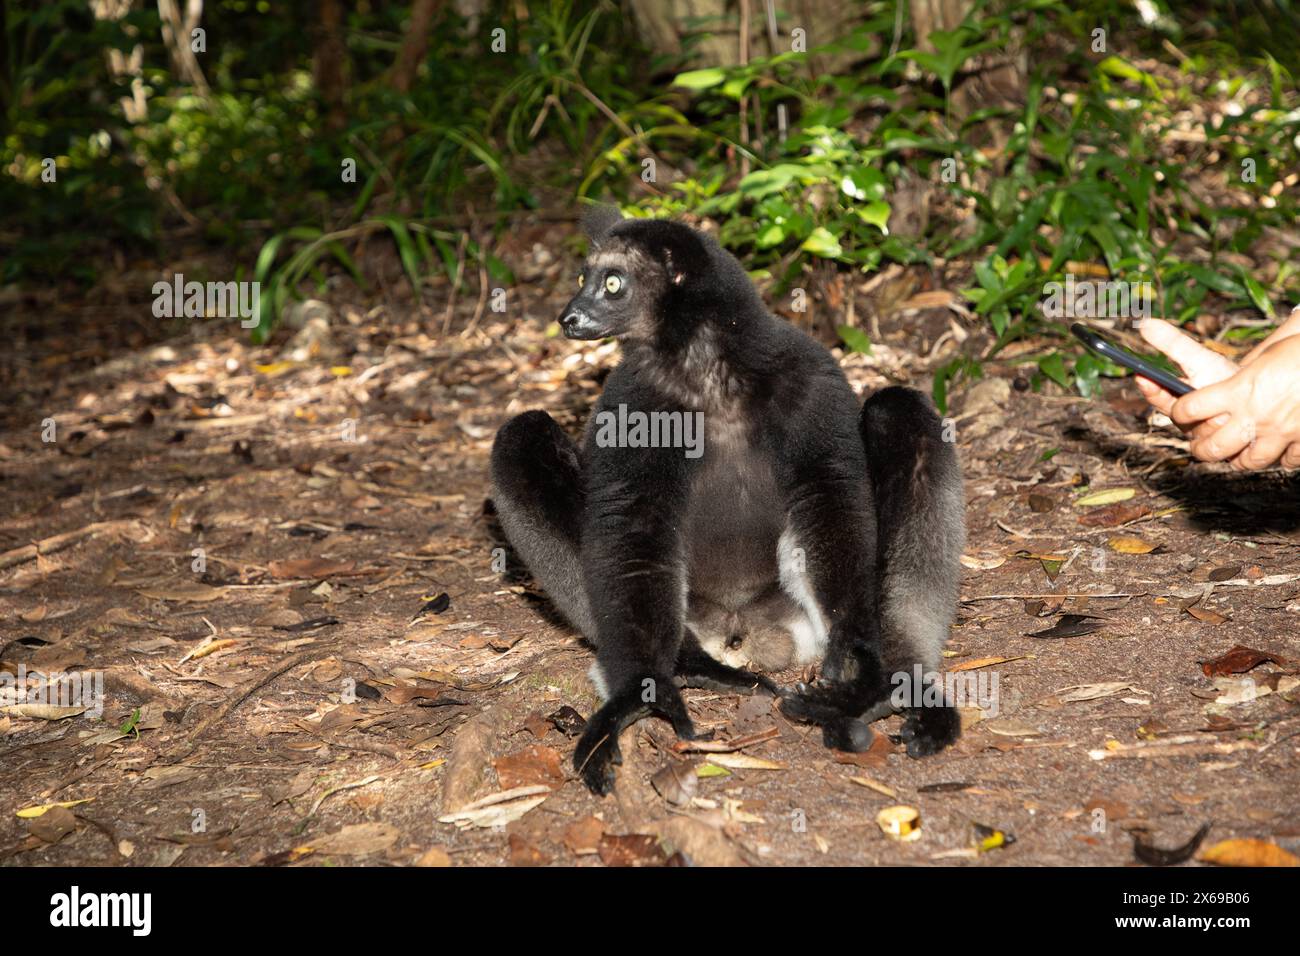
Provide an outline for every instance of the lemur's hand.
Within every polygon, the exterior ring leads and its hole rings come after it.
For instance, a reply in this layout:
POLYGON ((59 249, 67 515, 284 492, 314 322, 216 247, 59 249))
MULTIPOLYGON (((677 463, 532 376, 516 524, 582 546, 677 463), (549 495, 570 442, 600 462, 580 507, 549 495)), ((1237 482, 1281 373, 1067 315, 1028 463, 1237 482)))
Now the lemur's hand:
POLYGON ((648 686, 638 683, 631 684, 613 695, 590 719, 575 749, 574 766, 589 789, 598 796, 608 795, 613 789, 615 781, 615 767, 622 764, 622 755, 618 743, 618 737, 624 729, 644 717, 655 714, 669 720, 680 739, 699 739, 679 691, 670 678, 651 679, 648 686))

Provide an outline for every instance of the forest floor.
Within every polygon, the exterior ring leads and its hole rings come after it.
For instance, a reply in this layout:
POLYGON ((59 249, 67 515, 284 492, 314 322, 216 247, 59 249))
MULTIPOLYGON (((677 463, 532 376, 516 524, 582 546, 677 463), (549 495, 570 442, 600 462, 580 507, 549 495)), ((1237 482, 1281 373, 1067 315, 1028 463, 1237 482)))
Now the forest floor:
MULTIPOLYGON (((1132 383, 1115 382, 1095 401, 1019 388, 1009 364, 956 395, 953 410, 966 477, 969 534, 960 608, 945 664, 996 695, 963 710, 964 736, 952 749, 918 762, 896 745, 897 717, 880 723, 875 748, 858 756, 826 751, 816 729, 787 722, 769 698, 687 691, 695 723, 737 750, 682 753, 666 723, 648 719, 627 730, 615 796, 593 798, 570 768, 576 729, 595 706, 588 649, 555 617, 505 547, 488 505, 487 458, 495 430, 513 413, 540 406, 577 434, 617 350, 544 334, 570 290, 576 258, 523 227, 512 238, 521 289, 502 316, 467 299, 421 308, 394 295, 373 309, 339 288, 266 347, 253 348, 234 322, 208 321, 161 343, 136 332, 150 309, 127 268, 102 298, 75 307, 39 298, 15 302, 6 323, 49 327, 4 358, 0 424, 0 861, 7 865, 638 864, 1132 864, 1137 842, 1177 849, 1210 824, 1201 852, 1226 840, 1221 859, 1251 862, 1262 851, 1300 853, 1300 481, 1189 464, 1177 433, 1150 426, 1132 383), (96 692, 65 711, 18 701, 18 674, 74 673, 96 692), (896 804, 919 811, 919 838, 902 842, 883 833, 877 813, 896 804), (979 853, 976 824, 1015 838, 979 853)), ((897 270, 848 291, 858 309, 876 314, 872 353, 842 360, 856 389, 907 381, 929 390, 928 371, 967 330, 939 275, 897 270)), ((816 299, 833 312, 844 288, 816 299)))

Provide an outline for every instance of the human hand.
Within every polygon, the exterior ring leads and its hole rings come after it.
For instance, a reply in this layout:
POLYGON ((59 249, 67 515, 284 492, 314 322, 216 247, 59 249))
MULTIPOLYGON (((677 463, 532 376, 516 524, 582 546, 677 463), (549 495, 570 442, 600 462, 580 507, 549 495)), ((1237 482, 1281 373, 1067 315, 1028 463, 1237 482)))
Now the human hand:
POLYGON ((1293 335, 1279 339, 1253 354, 1251 362, 1226 378, 1198 389, 1173 402, 1168 414, 1179 427, 1194 430, 1190 453, 1204 461, 1230 461, 1234 468, 1257 471, 1279 462, 1286 468, 1300 468, 1300 336, 1293 335))
MULTIPOLYGON (((1143 319, 1138 326, 1138 330, 1146 341, 1181 366, 1185 377, 1194 388, 1202 388, 1225 380, 1238 372, 1238 365, 1224 356, 1205 347, 1170 323, 1155 319, 1143 319)), ((1174 395, 1151 380, 1138 375, 1136 381, 1144 396, 1158 410, 1169 417, 1176 399, 1174 395)), ((1206 439, 1228 421, 1228 416, 1222 415, 1198 424, 1189 429, 1194 440, 1206 439)))

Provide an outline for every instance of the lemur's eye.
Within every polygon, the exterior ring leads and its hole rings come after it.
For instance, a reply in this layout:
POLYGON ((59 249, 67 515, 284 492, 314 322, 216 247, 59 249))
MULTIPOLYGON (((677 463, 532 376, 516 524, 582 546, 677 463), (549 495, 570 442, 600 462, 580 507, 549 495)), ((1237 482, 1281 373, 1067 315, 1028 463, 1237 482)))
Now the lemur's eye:
POLYGON ((605 286, 606 292, 612 295, 617 294, 623 289, 624 283, 622 278, 616 274, 609 274, 605 280, 605 286))
POLYGON ((577 284, 579 288, 583 287, 585 279, 584 275, 580 273, 577 278, 577 284))

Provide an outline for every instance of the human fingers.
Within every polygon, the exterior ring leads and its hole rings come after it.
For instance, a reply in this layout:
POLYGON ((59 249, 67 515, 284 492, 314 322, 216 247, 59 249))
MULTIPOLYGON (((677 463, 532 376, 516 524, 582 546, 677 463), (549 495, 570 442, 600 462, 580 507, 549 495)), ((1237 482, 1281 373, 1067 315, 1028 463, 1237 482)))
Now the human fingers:
POLYGON ((1195 423, 1208 420, 1222 414, 1231 414, 1233 410, 1241 404, 1237 395, 1237 382, 1235 378, 1199 388, 1177 399, 1171 408, 1170 417, 1181 426, 1189 426, 1195 423))
POLYGON ((1253 421, 1233 417, 1223 426, 1215 431, 1206 439, 1193 441, 1189 447, 1193 456, 1203 461, 1211 462, 1222 461, 1236 456, 1256 439, 1256 428, 1253 421))
POLYGON ((1139 389, 1150 404, 1163 414, 1169 415, 1176 396, 1150 380, 1139 375, 1135 377, 1139 389))
POLYGON ((1138 329, 1143 338, 1150 344, 1180 365, 1194 386, 1199 387, 1215 383, 1231 376, 1237 371, 1237 365, 1225 357, 1205 347, 1170 323, 1155 319, 1145 319, 1140 322, 1138 329))
POLYGON ((1287 439, 1274 435, 1255 440, 1231 461, 1232 467, 1245 471, 1256 471, 1270 467, 1276 463, 1288 448, 1287 439))

